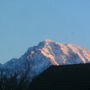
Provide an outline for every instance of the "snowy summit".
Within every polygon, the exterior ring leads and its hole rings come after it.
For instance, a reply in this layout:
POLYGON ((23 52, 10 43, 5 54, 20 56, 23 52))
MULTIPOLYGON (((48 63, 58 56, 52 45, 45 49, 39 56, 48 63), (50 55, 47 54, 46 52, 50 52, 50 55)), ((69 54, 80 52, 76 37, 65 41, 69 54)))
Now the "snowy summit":
POLYGON ((38 45, 33 47, 29 48, 27 52, 18 59, 13 59, 2 65, 4 69, 8 70, 10 75, 11 74, 17 73, 21 76, 25 74, 27 74, 27 78, 28 77, 31 79, 35 76, 39 74, 48 68, 52 65, 58 65, 56 66, 60 65, 75 64, 86 63, 90 63, 90 51, 84 48, 82 48, 76 45, 72 44, 64 44, 56 42, 50 40, 47 40, 40 42, 38 45))

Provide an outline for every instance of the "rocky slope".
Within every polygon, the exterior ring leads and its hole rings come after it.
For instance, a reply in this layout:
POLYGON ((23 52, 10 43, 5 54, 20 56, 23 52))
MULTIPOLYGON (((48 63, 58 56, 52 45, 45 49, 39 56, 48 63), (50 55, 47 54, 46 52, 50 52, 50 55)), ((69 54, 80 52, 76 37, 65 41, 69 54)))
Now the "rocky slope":
POLYGON ((62 65, 73 64, 88 63, 90 62, 90 51, 84 48, 82 48, 76 45, 72 44, 64 44, 56 42, 50 40, 47 40, 40 42, 38 45, 33 47, 29 48, 27 52, 18 59, 13 59, 2 65, 2 67, 5 71, 5 69, 9 72, 8 75, 15 75, 13 74, 18 73, 20 77, 26 74, 30 79, 31 81, 33 77, 39 74, 48 68, 52 65, 57 65, 55 66, 62 65))

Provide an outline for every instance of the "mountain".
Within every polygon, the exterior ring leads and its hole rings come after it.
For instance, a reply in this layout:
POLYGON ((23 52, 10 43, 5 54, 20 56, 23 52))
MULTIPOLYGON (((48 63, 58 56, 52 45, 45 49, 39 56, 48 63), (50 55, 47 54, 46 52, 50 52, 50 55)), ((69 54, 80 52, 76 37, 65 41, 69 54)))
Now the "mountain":
POLYGON ((30 90, 89 90, 90 88, 90 64, 78 64, 76 65, 72 65, 56 66, 52 66, 50 67, 41 74, 34 78, 32 82, 31 81, 30 90))
POLYGON ((2 65, 0 62, 0 67, 1 69, 2 65))
POLYGON ((48 68, 53 65, 57 66, 62 65, 72 64, 89 63, 90 61, 90 51, 84 48, 82 48, 76 45, 72 44, 64 44, 56 42, 50 40, 46 40, 41 42, 36 46, 32 47, 29 48, 27 52, 18 59, 15 58, 10 60, 6 63, 2 65, 2 69, 5 70, 5 73, 8 73, 8 76, 13 75, 16 73, 18 73, 18 78, 23 77, 25 75, 32 80, 32 78, 38 75, 48 68))

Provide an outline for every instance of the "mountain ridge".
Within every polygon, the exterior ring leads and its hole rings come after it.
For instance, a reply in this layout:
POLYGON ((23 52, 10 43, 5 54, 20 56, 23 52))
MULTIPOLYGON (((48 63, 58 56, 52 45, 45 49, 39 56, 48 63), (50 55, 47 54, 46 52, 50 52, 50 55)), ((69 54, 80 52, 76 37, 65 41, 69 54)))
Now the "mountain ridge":
POLYGON ((56 66, 52 66, 50 67, 42 73, 36 77, 35 77, 31 83, 30 90, 68 90, 66 89, 71 90, 89 90, 90 88, 90 64, 76 64, 72 65, 68 65, 56 66))
POLYGON ((32 81, 32 78, 36 76, 41 73, 52 65, 58 66, 59 65, 75 64, 86 63, 90 63, 90 51, 84 48, 82 48, 76 45, 72 44, 65 44, 57 42, 55 42, 50 40, 46 40, 41 42, 36 46, 32 47, 30 47, 26 53, 22 55, 19 59, 15 59, 15 58, 9 61, 2 65, 5 70, 5 68, 8 69, 10 72, 10 74, 13 74, 17 72, 20 76, 18 77, 20 77, 25 74, 27 73, 27 77, 29 77, 32 81))

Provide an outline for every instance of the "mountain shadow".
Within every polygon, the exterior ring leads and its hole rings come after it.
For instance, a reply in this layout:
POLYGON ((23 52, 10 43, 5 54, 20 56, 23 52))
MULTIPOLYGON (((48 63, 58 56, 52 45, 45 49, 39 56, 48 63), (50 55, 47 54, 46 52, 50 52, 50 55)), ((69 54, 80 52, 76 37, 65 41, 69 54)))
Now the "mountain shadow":
POLYGON ((28 78, 27 79, 26 75, 18 81, 17 77, 18 75, 19 74, 15 74, 15 75, 8 78, 9 77, 5 76, 3 71, 1 72, 0 73, 0 90, 90 90, 90 64, 80 64, 76 65, 70 65, 56 66, 52 66, 46 70, 41 74, 35 77, 32 81, 31 83, 28 78))
POLYGON ((38 76, 34 78, 30 86, 30 90, 90 90, 90 64, 79 64, 77 65, 73 65, 57 66, 52 66, 48 69, 38 76))

